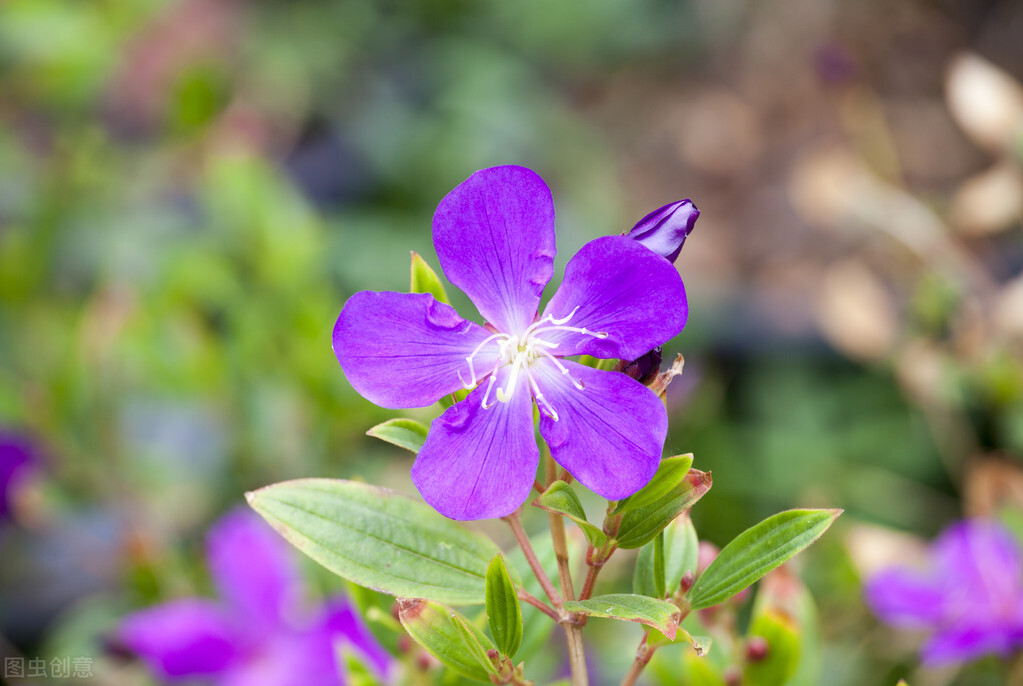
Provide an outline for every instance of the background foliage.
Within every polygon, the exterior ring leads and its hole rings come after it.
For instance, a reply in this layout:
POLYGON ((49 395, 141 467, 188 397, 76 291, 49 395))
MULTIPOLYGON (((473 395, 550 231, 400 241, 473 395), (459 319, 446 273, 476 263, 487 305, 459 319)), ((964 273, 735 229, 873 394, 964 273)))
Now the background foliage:
MULTIPOLYGON (((716 486, 692 513, 702 538, 722 543, 768 514, 794 506, 845 508, 843 522, 802 561, 819 608, 822 653, 830 684, 877 683, 910 673, 913 649, 873 622, 859 598, 859 576, 886 555, 888 537, 867 524, 929 537, 962 514, 989 514, 1014 491, 1023 454, 1023 250, 1020 235, 1023 74, 1023 9, 1011 0, 721 1, 324 2, 20 0, 0 8, 0 425, 32 434, 41 450, 41 468, 0 535, 0 625, 6 650, 28 655, 96 655, 96 683, 146 683, 139 668, 104 653, 103 635, 122 612, 208 586, 200 560, 203 529, 250 488, 305 475, 362 478, 410 492, 407 455, 362 434, 389 416, 350 389, 330 349, 329 331, 345 299, 356 290, 407 289, 409 249, 435 263, 429 230, 433 209, 444 194, 477 168, 515 162, 535 169, 552 185, 558 210, 559 265, 588 239, 625 230, 655 206, 690 196, 704 213, 678 262, 691 299, 690 324, 664 355, 686 354, 686 373, 671 386, 669 453, 693 452, 716 486), (1004 69, 992 112, 983 69, 964 50, 1004 69)), ((915 675, 914 683, 982 683, 984 664, 963 675, 915 675)), ((338 582, 309 567, 314 587, 337 589, 338 582)))

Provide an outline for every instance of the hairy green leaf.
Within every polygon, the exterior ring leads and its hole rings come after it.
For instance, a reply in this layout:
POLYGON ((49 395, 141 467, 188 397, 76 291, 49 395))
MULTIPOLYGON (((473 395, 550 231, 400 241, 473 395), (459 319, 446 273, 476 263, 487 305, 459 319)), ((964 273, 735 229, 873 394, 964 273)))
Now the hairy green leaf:
POLYGON ((503 557, 497 554, 491 561, 488 567, 486 577, 486 608, 488 621, 494 640, 502 654, 510 658, 517 652, 523 638, 523 622, 521 609, 515 586, 511 579, 503 557))
POLYGON ((571 485, 559 480, 552 483, 532 504, 537 507, 546 511, 566 516, 580 527, 590 544, 595 547, 601 547, 608 539, 602 530, 587 521, 585 512, 577 495, 571 485))
POLYGON ((487 668, 480 662, 480 653, 486 660, 485 645, 490 641, 481 633, 473 632, 468 622, 453 610, 430 600, 398 598, 399 619, 409 635, 430 654, 443 664, 459 674, 479 681, 490 682, 489 674, 496 670, 487 668))
POLYGON ((450 303, 442 282, 435 272, 419 254, 411 251, 411 276, 410 293, 428 293, 433 295, 436 300, 446 304, 450 303))
POLYGON ((455 605, 485 602, 485 578, 488 562, 499 551, 490 539, 438 514, 424 503, 386 489, 356 482, 326 479, 301 479, 272 485, 247 494, 250 505, 293 545, 331 571, 357 584, 396 596, 426 598, 455 605))
POLYGON ((772 516, 741 533, 727 545, 697 580, 688 596, 693 610, 713 606, 740 592, 817 540, 843 511, 802 509, 785 511, 772 516))
POLYGON ((624 512, 616 539, 619 547, 625 549, 638 548, 648 543, 673 520, 688 509, 711 488, 712 482, 711 473, 690 469, 684 478, 658 500, 642 506, 631 506, 624 512))
POLYGON ((671 603, 644 596, 629 594, 609 594, 582 601, 566 601, 564 605, 568 611, 596 617, 612 618, 644 624, 657 630, 670 640, 675 638, 681 616, 679 608, 671 603))
POLYGON ((412 419, 400 418, 394 418, 386 421, 373 427, 367 431, 367 435, 372 436, 415 453, 420 450, 427 437, 428 427, 412 419))
POLYGON ((666 458, 661 461, 656 472, 647 485, 631 496, 619 501, 612 514, 621 514, 631 509, 642 508, 659 502, 681 483, 688 473, 693 463, 692 453, 683 455, 666 458))

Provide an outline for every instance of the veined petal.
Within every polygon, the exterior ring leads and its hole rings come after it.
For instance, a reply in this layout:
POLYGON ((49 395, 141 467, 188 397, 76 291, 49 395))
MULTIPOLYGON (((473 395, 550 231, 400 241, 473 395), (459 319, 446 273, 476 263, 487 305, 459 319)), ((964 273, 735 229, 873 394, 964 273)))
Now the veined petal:
POLYGON ((485 381, 465 399, 449 408, 431 424, 427 439, 417 456, 411 474, 413 482, 426 501, 443 515, 456 520, 473 520, 502 517, 514 511, 528 496, 540 459, 533 428, 532 399, 526 380, 520 376, 508 402, 497 402, 495 396, 497 385, 490 389, 487 409, 483 409, 482 402, 490 383, 485 381))
POLYGON ((631 360, 664 343, 682 330, 689 313, 682 279, 671 263, 630 238, 619 236, 607 236, 589 242, 568 262, 563 282, 545 309, 543 316, 566 322, 562 327, 537 330, 544 340, 560 344, 555 352, 559 357, 587 354, 602 358, 631 360), (597 337, 571 330, 585 328, 590 332, 607 333, 607 337, 597 337))
POLYGON ((960 522, 950 527, 938 538, 933 547, 934 566, 942 571, 944 584, 951 597, 959 598, 959 602, 992 609, 1002 607, 1012 598, 1020 597, 1023 590, 1021 579, 1023 568, 1019 546, 1009 532, 995 521, 975 519, 960 522))
POLYGON ((921 654, 923 663, 931 667, 953 663, 970 661, 989 654, 1008 655, 1020 646, 1021 640, 1018 630, 1014 632, 1012 627, 977 623, 964 618, 963 622, 939 630, 923 647, 921 654))
MULTIPOLYGON (((461 318, 453 308, 435 300, 432 295, 364 291, 355 294, 346 303, 333 330, 333 349, 350 383, 364 397, 385 408, 396 409, 429 406, 444 396, 464 387, 459 375, 468 383, 472 375, 466 359, 492 334, 479 325, 461 318)), ((488 345, 474 359, 477 378, 489 372, 496 361, 497 345, 488 345)))
POLYGON ((341 640, 356 651, 366 664, 376 671, 376 674, 386 682, 392 666, 396 662, 374 637, 353 607, 343 599, 336 599, 328 604, 316 629, 318 633, 327 636, 327 645, 341 640))
POLYGON ((224 516, 210 531, 207 538, 207 554, 210 571, 222 598, 229 603, 245 629, 254 632, 271 633, 283 625, 288 610, 293 610, 300 598, 301 578, 293 557, 291 547, 259 516, 247 509, 237 509, 224 516))
POLYGON ((936 580, 920 572, 909 569, 895 567, 883 570, 871 577, 864 589, 866 599, 876 615, 886 623, 899 626, 922 627, 934 627, 940 623, 945 610, 943 595, 936 580))
POLYGON ((118 640, 145 661, 152 671, 169 681, 176 681, 191 677, 219 674, 230 667, 238 659, 239 649, 232 628, 223 616, 220 608, 211 602, 198 599, 182 599, 137 612, 125 618, 118 629, 118 640))
POLYGON ((559 360, 567 375, 551 360, 538 360, 532 367, 534 377, 544 397, 558 415, 557 421, 541 411, 540 432, 549 445, 553 458, 583 484, 605 498, 616 500, 629 496, 647 484, 657 469, 667 431, 667 417, 665 407, 653 392, 625 374, 598 370, 566 360, 559 360), (573 381, 584 385, 581 391, 573 381))
POLYGON ((450 192, 439 204, 433 219, 434 243, 442 269, 449 280, 469 296, 486 320, 502 332, 519 333, 531 324, 537 312, 542 291, 553 275, 553 261, 556 254, 553 202, 549 188, 535 172, 519 166, 501 166, 478 171, 450 192))

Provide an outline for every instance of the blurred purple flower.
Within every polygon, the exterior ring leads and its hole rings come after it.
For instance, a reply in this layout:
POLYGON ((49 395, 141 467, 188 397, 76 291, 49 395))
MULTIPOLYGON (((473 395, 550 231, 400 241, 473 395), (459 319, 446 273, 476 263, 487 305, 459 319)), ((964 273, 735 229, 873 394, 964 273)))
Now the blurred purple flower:
POLYGON ((934 665, 967 661, 991 653, 1006 656, 1023 646, 1023 558, 1018 542, 997 522, 985 520, 967 520, 951 526, 937 539, 930 550, 928 568, 920 570, 899 567, 883 570, 868 581, 865 589, 867 600, 879 618, 892 625, 928 629, 932 635, 922 649, 923 664, 934 665))
POLYGON ((680 253, 686 239, 694 228, 700 212, 690 200, 686 199, 668 204, 648 214, 642 219, 628 232, 627 236, 637 241, 656 253, 674 263, 680 253))
POLYGON ((433 238, 441 266, 448 279, 466 293, 489 324, 485 327, 461 318, 454 309, 426 294, 359 292, 347 301, 333 331, 333 347, 346 376, 358 392, 376 404, 392 409, 428 406, 456 390, 472 390, 467 399, 450 407, 434 423, 412 469, 412 479, 426 501, 443 515, 462 520, 508 516, 525 500, 533 483, 539 457, 533 426, 533 399, 540 410, 539 429, 556 460, 586 486, 613 501, 632 494, 649 481, 659 462, 667 427, 666 410, 653 392, 625 374, 594 369, 562 358, 585 353, 599 358, 633 360, 666 341, 683 329, 687 314, 685 291, 676 269, 634 241, 619 235, 589 241, 567 264, 564 280, 540 316, 538 312, 542 291, 552 277, 555 252, 554 208, 550 190, 538 175, 523 167, 507 166, 477 171, 442 200, 433 219, 433 238))
POLYGON ((351 646, 380 676, 386 676, 392 658, 377 644, 352 608, 341 598, 329 602, 313 617, 304 617, 298 612, 302 581, 287 544, 257 516, 245 510, 236 510, 223 517, 211 530, 206 541, 209 569, 221 598, 220 602, 202 598, 183 598, 134 613, 123 620, 117 632, 117 641, 141 657, 155 674, 167 682, 193 681, 198 678, 222 686, 303 686, 311 684, 340 684, 345 681, 336 664, 335 642, 351 646))
POLYGON ((0 520, 7 518, 11 512, 20 490, 27 482, 37 467, 37 456, 32 442, 24 434, 0 430, 0 520))

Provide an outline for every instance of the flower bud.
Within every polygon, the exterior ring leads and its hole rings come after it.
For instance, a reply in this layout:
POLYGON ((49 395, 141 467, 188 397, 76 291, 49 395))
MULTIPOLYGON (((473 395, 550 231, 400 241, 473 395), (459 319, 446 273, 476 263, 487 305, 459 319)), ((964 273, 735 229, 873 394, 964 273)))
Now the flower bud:
POLYGON ((676 260, 686 239, 693 229, 700 212, 689 199, 668 204, 648 214, 633 227, 627 235, 672 262, 676 260))
POLYGON ((622 365, 621 371, 643 384, 649 384, 659 373, 662 360, 662 347, 657 347, 636 359, 622 365))

